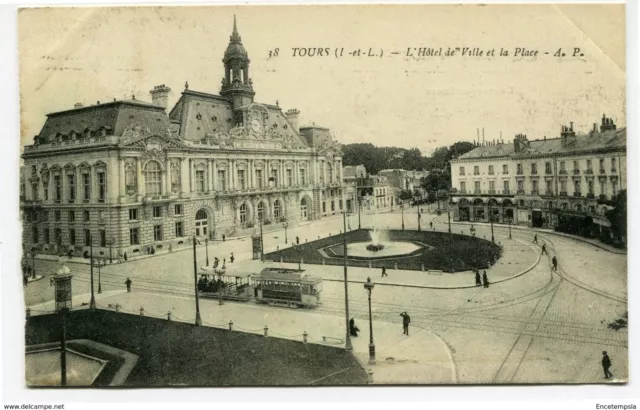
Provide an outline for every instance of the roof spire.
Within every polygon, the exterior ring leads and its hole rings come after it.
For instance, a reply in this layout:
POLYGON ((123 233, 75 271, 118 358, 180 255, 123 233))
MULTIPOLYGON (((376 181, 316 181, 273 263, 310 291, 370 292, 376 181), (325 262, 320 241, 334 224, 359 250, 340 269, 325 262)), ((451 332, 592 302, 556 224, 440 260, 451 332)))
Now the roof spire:
POLYGON ((233 29, 232 36, 231 34, 230 41, 233 42, 241 42, 241 38, 238 32, 237 27, 236 16, 234 13, 234 18, 233 29))

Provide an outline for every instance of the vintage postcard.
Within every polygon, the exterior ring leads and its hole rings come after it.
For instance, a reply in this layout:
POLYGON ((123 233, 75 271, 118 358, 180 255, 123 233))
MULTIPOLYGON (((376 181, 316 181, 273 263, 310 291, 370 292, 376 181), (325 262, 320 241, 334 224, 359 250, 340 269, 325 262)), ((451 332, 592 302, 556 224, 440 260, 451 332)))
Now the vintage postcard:
POLYGON ((20 274, 24 285, 26 386, 156 387, 624 383, 628 381, 626 169, 625 6, 621 4, 559 5, 352 5, 29 8, 19 10, 21 146, 20 197, 23 254, 20 274))

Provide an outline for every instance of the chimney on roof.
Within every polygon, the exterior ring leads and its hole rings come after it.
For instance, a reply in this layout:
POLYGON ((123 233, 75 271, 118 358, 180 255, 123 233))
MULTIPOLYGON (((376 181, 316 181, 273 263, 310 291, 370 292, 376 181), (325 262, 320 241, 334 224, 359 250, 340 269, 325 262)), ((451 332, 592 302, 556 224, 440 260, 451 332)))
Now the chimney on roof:
POLYGON ((75 103, 74 106, 74 108, 79 108, 83 107, 83 104, 81 103, 75 103))
POLYGON ((564 148, 569 146, 575 143, 576 139, 576 135, 573 129, 573 122, 570 122, 571 126, 570 127, 564 126, 562 126, 561 131, 561 146, 564 148))
POLYGON ((100 105, 100 101, 98 99, 97 104, 98 105, 100 105))
POLYGON ((300 112, 296 109, 290 109, 285 112, 285 116, 287 120, 291 125, 291 126, 295 132, 299 132, 299 123, 298 121, 300 112))
POLYGON ((168 101, 169 93, 172 90, 164 84, 160 85, 154 86, 153 90, 149 91, 152 97, 152 104, 160 107, 166 109, 168 105, 168 101))
POLYGON ((606 131, 612 130, 616 130, 616 126, 612 119, 606 117, 603 113, 602 124, 600 128, 601 132, 603 133, 606 131))

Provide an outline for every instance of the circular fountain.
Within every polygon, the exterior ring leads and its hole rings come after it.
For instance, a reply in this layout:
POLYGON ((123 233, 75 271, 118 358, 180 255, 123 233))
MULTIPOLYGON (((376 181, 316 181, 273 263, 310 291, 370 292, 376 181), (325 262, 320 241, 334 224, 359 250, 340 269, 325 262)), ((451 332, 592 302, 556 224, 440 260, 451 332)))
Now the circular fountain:
POLYGON ((377 258, 408 254, 421 249, 422 247, 412 242, 402 241, 393 241, 389 239, 387 232, 378 229, 375 227, 370 232, 371 241, 367 242, 353 242, 347 244, 347 251, 349 256, 365 258, 377 258))

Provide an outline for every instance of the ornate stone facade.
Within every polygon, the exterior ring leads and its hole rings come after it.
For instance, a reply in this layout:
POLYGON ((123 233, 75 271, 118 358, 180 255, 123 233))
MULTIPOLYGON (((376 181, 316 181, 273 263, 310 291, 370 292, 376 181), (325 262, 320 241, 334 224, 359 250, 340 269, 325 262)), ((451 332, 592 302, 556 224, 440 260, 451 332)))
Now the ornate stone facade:
POLYGON ((225 79, 219 96, 190 90, 187 83, 178 102, 167 116, 163 105, 170 89, 163 85, 152 89, 154 105, 136 100, 118 101, 49 114, 43 129, 23 154, 26 176, 23 202, 25 248, 54 253, 73 251, 76 255, 85 252, 91 239, 98 252, 106 256, 126 252, 131 255, 174 244, 188 243, 190 236, 214 239, 226 236, 250 234, 260 220, 265 224, 297 223, 339 213, 344 206, 341 148, 326 128, 312 126, 299 129, 297 122, 298 110, 283 111, 278 105, 256 103, 249 75, 249 62, 234 21, 234 32, 225 56, 225 79))

